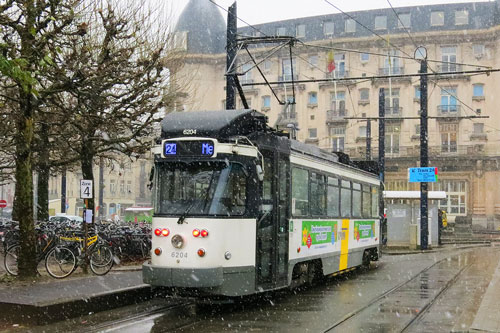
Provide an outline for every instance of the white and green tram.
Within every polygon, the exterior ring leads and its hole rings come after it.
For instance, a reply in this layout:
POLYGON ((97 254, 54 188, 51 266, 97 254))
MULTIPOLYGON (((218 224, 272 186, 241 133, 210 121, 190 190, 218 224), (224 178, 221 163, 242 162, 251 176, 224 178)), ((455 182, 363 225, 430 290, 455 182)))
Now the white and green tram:
POLYGON ((154 150, 154 213, 152 221, 153 234, 151 260, 143 265, 143 282, 155 286, 174 287, 183 292, 210 295, 239 296, 303 284, 315 278, 346 271, 378 259, 380 242, 379 207, 379 181, 377 175, 340 162, 337 155, 291 139, 267 126, 267 117, 253 109, 171 113, 162 120, 162 136, 154 150))

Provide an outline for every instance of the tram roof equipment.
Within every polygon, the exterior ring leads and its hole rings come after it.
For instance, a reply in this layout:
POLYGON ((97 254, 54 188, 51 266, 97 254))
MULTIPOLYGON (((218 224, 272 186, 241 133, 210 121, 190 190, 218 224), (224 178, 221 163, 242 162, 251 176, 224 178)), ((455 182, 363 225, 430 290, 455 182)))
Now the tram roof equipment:
POLYGON ((248 109, 243 109, 239 110, 200 111, 178 112, 174 112, 167 114, 161 122, 162 134, 162 139, 186 136, 199 136, 213 137, 219 139, 226 139, 236 136, 245 136, 257 132, 268 132, 273 130, 267 126, 267 116, 254 110, 248 109))

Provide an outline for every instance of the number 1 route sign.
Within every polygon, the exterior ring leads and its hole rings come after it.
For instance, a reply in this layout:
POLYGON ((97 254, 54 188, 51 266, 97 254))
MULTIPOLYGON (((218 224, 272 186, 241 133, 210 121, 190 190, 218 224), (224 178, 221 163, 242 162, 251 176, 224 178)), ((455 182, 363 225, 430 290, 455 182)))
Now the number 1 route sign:
POLYGON ((409 182, 437 182, 438 180, 438 168, 436 167, 419 167, 415 168, 408 168, 408 174, 409 182))
POLYGON ((92 180, 80 180, 80 198, 83 199, 88 199, 92 198, 93 192, 92 188, 93 184, 92 180))

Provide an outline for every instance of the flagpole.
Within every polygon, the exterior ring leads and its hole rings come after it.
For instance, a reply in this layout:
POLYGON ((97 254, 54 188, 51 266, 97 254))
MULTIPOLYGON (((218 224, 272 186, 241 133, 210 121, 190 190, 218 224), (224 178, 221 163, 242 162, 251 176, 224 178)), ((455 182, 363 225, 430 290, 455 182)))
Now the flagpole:
MULTIPOLYGON (((389 77, 389 112, 391 113, 393 112, 392 107, 392 97, 393 99, 392 92, 392 81, 391 77, 389 77)), ((389 68, 388 75, 390 76, 391 74, 392 61, 391 58, 391 51, 390 47, 388 49, 388 60, 389 68)), ((388 45, 389 47, 390 45, 390 41, 389 40, 390 36, 388 34, 388 40, 387 38, 388 45)))

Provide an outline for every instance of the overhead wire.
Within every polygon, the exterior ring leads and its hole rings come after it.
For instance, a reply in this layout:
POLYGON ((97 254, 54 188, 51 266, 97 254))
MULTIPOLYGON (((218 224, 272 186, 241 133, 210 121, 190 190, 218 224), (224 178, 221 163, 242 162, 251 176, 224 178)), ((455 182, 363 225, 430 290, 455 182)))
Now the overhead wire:
POLYGON ((421 56, 424 57, 421 50, 420 49, 417 45, 415 41, 409 32, 409 31, 405 25, 402 21, 399 15, 394 8, 391 3, 390 0, 387 0, 388 3, 397 18, 399 23, 400 23, 404 30, 407 34, 412 42, 416 47, 416 51, 418 50, 421 56))
MULTIPOLYGON (((415 60, 415 58, 410 55, 399 47, 390 42, 390 41, 371 29, 359 21, 354 17, 348 13, 344 11, 337 6, 332 3, 328 0, 322 0, 324 1, 336 9, 344 15, 355 21, 356 23, 376 36, 385 42, 390 46, 398 50, 405 55, 408 59, 412 59, 415 60)), ((458 64, 468 66, 491 68, 492 67, 486 66, 469 64, 459 63, 455 63, 458 64)), ((435 60, 428 59, 428 61, 433 62, 438 62, 443 63, 443 61, 435 60)), ((392 9, 392 4, 391 7, 392 9)))
MULTIPOLYGON (((339 11, 382 40, 405 55, 406 56, 391 55, 392 58, 399 58, 413 60, 417 60, 399 47, 357 20, 351 15, 345 12, 337 6, 327 0, 323 0, 327 3, 339 11)), ((300 41, 301 45, 317 48, 344 51, 344 52, 361 53, 385 57, 388 55, 380 53, 334 47, 329 47, 310 44, 300 41)), ((453 97, 468 109, 475 113, 474 109, 464 102, 457 96, 451 93, 445 88, 441 87, 435 80, 429 80, 435 85, 433 90, 437 86, 448 94, 453 97)), ((482 65, 443 61, 427 59, 427 62, 452 64, 485 68, 491 68, 491 66, 486 66, 482 65)), ((419 48, 415 41, 409 32, 389 0, 387 1, 397 18, 417 49, 419 48)), ((237 16, 235 18, 261 34, 268 37, 268 35, 258 28, 237 16)), ((212 3, 229 14, 231 13, 225 8, 216 3, 214 0, 208 0, 212 3)), ((351 103, 353 103, 350 88, 348 87, 351 103)), ((248 61, 240 66, 242 66, 251 62, 252 61, 248 61)), ((432 72, 435 73, 437 72, 429 66, 432 72)), ((497 130, 499 130, 488 125, 486 126, 497 130)), ((446 78, 449 83, 451 84, 450 79, 446 78)), ((280 45, 275 48, 284 47, 280 45)), ((469 76, 480 75, 478 74, 474 74, 469 76)), ((315 67, 319 69, 319 67, 312 65, 315 67)), ((246 74, 250 69, 243 74, 246 74)), ((251 68, 259 65, 257 64, 251 68)))
MULTIPOLYGON (((399 15, 391 3, 390 0, 386 0, 394 13, 396 17, 409 37, 416 49, 416 51, 418 50, 423 58, 425 58, 420 49, 420 48, 415 41, 407 28, 402 21, 399 15)), ((438 87, 443 91, 454 98, 458 101, 464 106, 474 112, 473 116, 477 113, 471 107, 460 99, 456 94, 453 94, 445 88, 444 88, 437 83, 437 80, 429 80, 435 84, 434 89, 436 86, 438 87)), ((428 66, 428 67, 433 73, 437 73, 432 67, 428 66)), ((446 77, 447 80, 449 84, 449 86, 452 86, 449 77, 446 77)), ((451 64, 448 62, 443 61, 442 63, 444 63, 451 64)), ((474 123, 474 119, 469 119, 472 120, 474 123)))
MULTIPOLYGON (((246 21, 237 16, 236 15, 236 19, 242 22, 248 26, 262 34, 263 36, 267 36, 266 34, 261 31, 261 30, 250 24, 246 21)), ((213 0, 208 0, 212 3, 229 14, 231 13, 225 8, 218 4, 213 0)))

